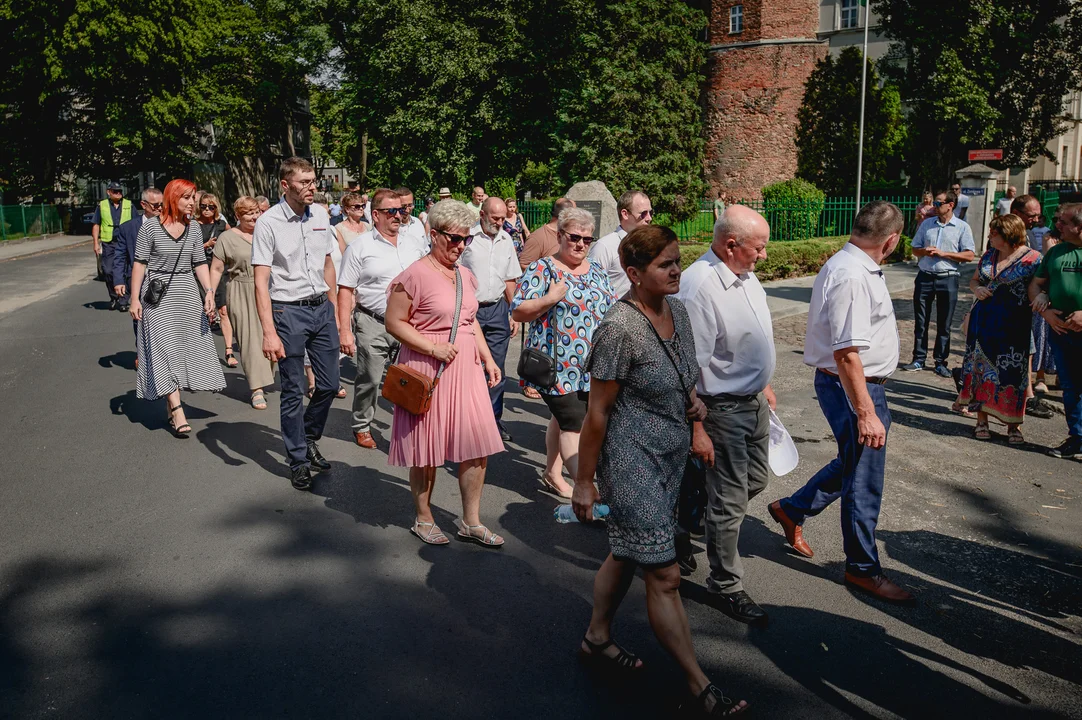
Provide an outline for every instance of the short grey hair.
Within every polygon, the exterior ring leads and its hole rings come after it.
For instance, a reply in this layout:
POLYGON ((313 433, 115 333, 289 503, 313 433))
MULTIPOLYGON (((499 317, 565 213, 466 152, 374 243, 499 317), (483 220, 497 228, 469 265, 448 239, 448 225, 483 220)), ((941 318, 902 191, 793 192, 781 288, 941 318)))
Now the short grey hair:
POLYGON ((557 222, 557 227, 559 231, 566 231, 568 227, 573 225, 577 227, 588 228, 592 232, 595 228, 594 216, 588 211, 582 208, 573 207, 564 210, 559 214, 557 222))
POLYGON ((270 205, 270 201, 267 197, 262 195, 259 195, 255 197, 256 202, 260 204, 266 204, 270 205))
POLYGON ((151 196, 156 195, 163 196, 163 191, 155 187, 148 187, 142 191, 141 196, 141 200, 149 202, 151 196))
POLYGON ((434 204, 430 209, 428 215, 428 222, 431 229, 443 232, 454 229, 470 229, 475 223, 475 217, 463 202, 452 199, 445 199, 434 204))
POLYGON ((868 203, 859 211, 854 221, 852 236, 868 240, 881 242, 887 239, 892 234, 902 232, 905 226, 905 218, 900 209, 892 203, 882 200, 877 200, 868 203))
POLYGON ((1072 225, 1078 227, 1082 227, 1082 203, 1071 203, 1060 206, 1057 213, 1062 221, 1068 222, 1072 225))

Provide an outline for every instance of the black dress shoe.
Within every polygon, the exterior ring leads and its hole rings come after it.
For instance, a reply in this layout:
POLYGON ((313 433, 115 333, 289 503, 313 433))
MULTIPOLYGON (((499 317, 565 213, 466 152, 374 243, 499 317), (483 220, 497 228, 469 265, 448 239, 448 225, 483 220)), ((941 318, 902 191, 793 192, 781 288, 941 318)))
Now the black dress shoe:
POLYGON ((114 311, 117 309, 118 305, 118 301, 114 299, 115 300, 110 300, 109 306, 109 310, 113 310, 114 311))
POLYGON ((312 480, 310 470, 308 466, 300 466, 291 470, 291 483, 294 488, 301 491, 307 491, 311 489, 312 480))
POLYGON ((684 533, 680 533, 675 536, 676 561, 682 576, 687 576, 693 574, 697 569, 697 562, 693 553, 694 549, 692 545, 690 535, 684 533))
POLYGON ((755 603, 745 591, 740 591, 733 593, 718 593, 718 608, 734 619, 748 624, 759 625, 766 625, 768 621, 768 615, 762 608, 755 603))
POLYGON ((513 439, 511 435, 503 426, 499 426, 499 430, 501 438, 504 442, 511 442, 513 439))
POLYGON ((331 469, 331 465, 320 453, 317 446, 313 441, 307 444, 307 458, 312 467, 318 472, 325 471, 331 469))

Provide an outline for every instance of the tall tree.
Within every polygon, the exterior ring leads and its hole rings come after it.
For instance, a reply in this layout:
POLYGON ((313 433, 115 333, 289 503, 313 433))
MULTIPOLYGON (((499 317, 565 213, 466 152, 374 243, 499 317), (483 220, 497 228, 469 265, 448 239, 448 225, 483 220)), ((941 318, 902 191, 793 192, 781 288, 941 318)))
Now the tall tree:
POLYGON ((945 184, 953 179, 953 171, 967 163, 966 150, 983 147, 1004 148, 1004 164, 1024 167, 1046 153, 1045 144, 1063 131, 1064 102, 1066 93, 1082 86, 1082 65, 1078 61, 1077 47, 1082 27, 1082 4, 1069 0, 1014 0, 1009 3, 980 0, 966 4, 963 12, 945 11, 943 6, 921 0, 881 0, 875 4, 886 36, 895 41, 883 72, 898 81, 903 101, 907 104, 910 148, 907 155, 910 174, 925 184, 945 184))
MULTIPOLYGON (((809 181, 829 194, 841 195, 855 187, 858 150, 862 51, 855 47, 848 47, 836 58, 829 55, 819 62, 807 80, 803 105, 798 112, 798 125, 796 137, 798 177, 809 181)), ((902 165, 901 153, 905 135, 899 90, 892 84, 881 85, 875 63, 869 62, 865 107, 863 174, 864 182, 884 181, 898 178, 902 165)))

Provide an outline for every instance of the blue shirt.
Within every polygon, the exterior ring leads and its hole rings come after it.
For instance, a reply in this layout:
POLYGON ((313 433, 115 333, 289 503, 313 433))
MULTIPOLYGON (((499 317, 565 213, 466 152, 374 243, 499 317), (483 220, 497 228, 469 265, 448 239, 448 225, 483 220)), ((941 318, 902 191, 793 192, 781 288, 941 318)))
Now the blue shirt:
MULTIPOLYGON (((967 222, 953 216, 944 224, 940 223, 938 217, 928 218, 920 225, 912 241, 912 248, 937 248, 945 252, 955 253, 967 251, 976 251, 972 231, 967 222)), ((940 257, 923 256, 919 260, 918 267, 925 272, 936 273, 957 272, 960 263, 940 257)))

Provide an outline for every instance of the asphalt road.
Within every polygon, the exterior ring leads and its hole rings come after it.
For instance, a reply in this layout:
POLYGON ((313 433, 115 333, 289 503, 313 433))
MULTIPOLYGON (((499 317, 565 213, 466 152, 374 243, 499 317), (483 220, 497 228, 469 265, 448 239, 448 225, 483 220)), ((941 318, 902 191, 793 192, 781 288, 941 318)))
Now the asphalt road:
MULTIPOLYGON (((135 400, 132 322, 106 306, 86 247, 0 263, 0 385, 5 403, 0 422, 6 460, 0 491, 0 717, 116 718, 271 717, 670 718, 681 676, 649 631, 641 580, 633 584, 616 623, 618 638, 650 666, 636 685, 615 685, 591 676, 574 655, 589 614, 593 574, 608 550, 603 528, 554 523, 555 499, 539 491, 544 406, 514 393, 508 396, 508 425, 516 441, 491 461, 481 517, 508 539, 501 552, 463 544, 431 549, 408 534, 412 507, 404 472, 387 466, 383 452, 361 450, 350 441, 348 400, 336 400, 321 449, 334 466, 308 494, 293 491, 285 476, 277 417, 278 393, 270 394, 268 412, 251 410, 242 376, 230 370, 225 393, 184 395, 195 436, 177 441, 164 428, 164 405, 135 400)), ((801 465, 753 501, 742 539, 749 592, 772 614, 769 628, 754 629, 735 623, 710 606, 703 593, 705 554, 683 590, 697 651, 707 672, 764 718, 993 718, 1082 717, 1082 465, 1045 457, 1041 448, 1063 440, 1063 418, 1025 423, 1029 446, 1019 449, 972 440, 969 421, 950 414, 951 385, 929 373, 902 375, 888 385, 894 419, 879 540, 890 575, 919 594, 918 608, 893 608, 853 594, 841 584, 843 557, 836 505, 805 525, 817 557, 808 561, 789 552, 766 512, 767 503, 795 489, 836 452, 799 355, 800 318, 779 323, 778 409, 801 448, 801 465)), ((441 469, 434 498, 441 526, 451 529, 459 507, 456 482, 441 469)), ((376 433, 385 449, 390 414, 380 406, 376 433)))

